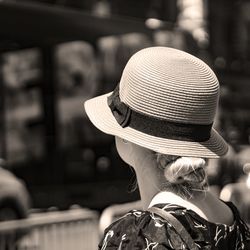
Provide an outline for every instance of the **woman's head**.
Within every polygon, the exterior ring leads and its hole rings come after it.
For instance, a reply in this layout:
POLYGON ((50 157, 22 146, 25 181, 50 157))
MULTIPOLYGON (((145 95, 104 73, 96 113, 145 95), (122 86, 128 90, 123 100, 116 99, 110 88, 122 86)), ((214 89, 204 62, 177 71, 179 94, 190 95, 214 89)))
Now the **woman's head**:
POLYGON ((219 84, 215 75, 208 65, 199 59, 183 51, 165 47, 152 47, 141 50, 131 57, 124 69, 119 83, 113 92, 94 98, 85 102, 85 109, 88 116, 94 125, 104 132, 115 136, 118 151, 122 159, 135 169, 142 196, 146 199, 152 198, 157 191, 170 190, 182 196, 189 198, 197 192, 206 190, 207 184, 204 170, 205 162, 204 158, 217 158, 227 153, 227 144, 212 126, 218 102, 219 92, 219 84))
POLYGON ((212 128, 213 121, 218 101, 219 89, 219 83, 213 71, 201 60, 189 54, 179 50, 163 47, 152 47, 141 50, 131 57, 126 66, 123 72, 120 82, 115 90, 111 93, 94 98, 85 102, 85 109, 88 116, 95 126, 104 132, 110 134, 117 136, 155 152, 170 155, 175 155, 187 157, 204 158, 216 158, 226 153, 227 149, 227 145, 220 135, 212 128))

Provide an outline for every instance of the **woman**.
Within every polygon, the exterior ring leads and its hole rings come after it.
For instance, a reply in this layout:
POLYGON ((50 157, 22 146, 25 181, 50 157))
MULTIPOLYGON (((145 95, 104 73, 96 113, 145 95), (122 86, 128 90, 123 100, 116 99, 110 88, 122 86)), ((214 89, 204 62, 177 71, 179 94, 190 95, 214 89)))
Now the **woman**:
POLYGON ((131 211, 108 227, 100 245, 100 249, 224 249, 248 249, 247 245, 250 239, 249 230, 240 218, 237 209, 230 203, 224 203, 209 192, 205 173, 206 159, 211 158, 217 158, 227 153, 227 144, 212 126, 218 102, 219 88, 218 80, 213 72, 204 62, 189 54, 175 49, 163 47, 154 47, 141 50, 131 57, 124 70, 119 84, 113 92, 88 100, 85 104, 86 113, 94 125, 104 132, 115 136, 117 149, 122 159, 135 169, 144 211, 131 211))

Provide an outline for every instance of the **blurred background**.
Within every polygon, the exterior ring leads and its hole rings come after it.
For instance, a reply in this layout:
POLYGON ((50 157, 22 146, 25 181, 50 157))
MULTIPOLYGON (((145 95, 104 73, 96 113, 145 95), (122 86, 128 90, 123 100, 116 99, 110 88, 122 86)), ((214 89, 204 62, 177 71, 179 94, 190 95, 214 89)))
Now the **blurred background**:
MULTIPOLYGON (((93 127, 84 113, 83 103, 87 99, 112 90, 119 81, 122 70, 130 56, 140 49, 151 46, 168 46, 186 51, 204 60, 216 73, 221 85, 221 97, 215 126, 231 146, 227 155, 219 160, 209 160, 208 165, 208 177, 213 191, 224 200, 231 200, 235 202, 245 220, 250 222, 250 180, 249 175, 250 145, 250 0, 55 0, 0 0, 0 180, 0 221, 4 221, 27 218, 24 223, 8 224, 0 225, 0 239, 4 235, 0 249, 17 249, 9 246, 17 243, 32 228, 39 228, 38 232, 32 234, 32 239, 22 241, 18 249, 47 249, 51 248, 48 225, 65 225, 61 229, 53 232, 64 239, 66 224, 82 220, 85 227, 76 234, 77 226, 66 226, 73 235, 91 235, 94 243, 89 245, 84 240, 82 249, 96 249, 96 245, 103 228, 118 215, 132 208, 140 207, 134 172, 120 160, 116 152, 113 137, 103 134, 93 127), (44 245, 38 240, 34 241, 34 237, 43 238, 44 245), (9 236, 14 231, 15 237, 9 236)), ((69 244, 76 244, 76 239, 63 244, 65 249, 71 249, 69 244)), ((55 240, 54 249, 58 247, 55 240)))

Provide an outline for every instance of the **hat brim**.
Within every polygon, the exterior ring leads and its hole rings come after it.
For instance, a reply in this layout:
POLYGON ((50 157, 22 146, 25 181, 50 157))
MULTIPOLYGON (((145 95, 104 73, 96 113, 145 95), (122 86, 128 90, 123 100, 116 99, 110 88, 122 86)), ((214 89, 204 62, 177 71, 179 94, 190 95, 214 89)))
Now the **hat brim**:
POLYGON ((105 133, 125 139, 133 143, 160 153, 172 155, 195 157, 210 158, 217 158, 225 154, 228 150, 228 146, 224 139, 222 138, 214 128, 212 128, 211 135, 210 139, 206 141, 202 142, 194 142, 177 140, 155 137, 136 130, 128 126, 124 128, 119 125, 113 115, 107 103, 107 97, 113 92, 90 99, 86 101, 84 105, 85 106, 85 110, 91 122, 99 129, 105 133))

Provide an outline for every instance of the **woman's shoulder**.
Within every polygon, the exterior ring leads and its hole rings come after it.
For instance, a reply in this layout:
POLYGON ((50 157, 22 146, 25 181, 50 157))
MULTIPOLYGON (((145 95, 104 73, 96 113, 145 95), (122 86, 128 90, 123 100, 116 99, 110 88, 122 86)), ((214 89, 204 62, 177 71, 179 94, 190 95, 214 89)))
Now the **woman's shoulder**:
POLYGON ((105 231, 104 236, 99 245, 99 249, 116 249, 119 247, 123 246, 122 250, 123 249, 149 249, 157 247, 157 249, 174 249, 172 247, 171 240, 175 240, 176 236, 176 233, 170 225, 166 223, 162 219, 147 211, 139 210, 132 210, 111 224, 105 231))

